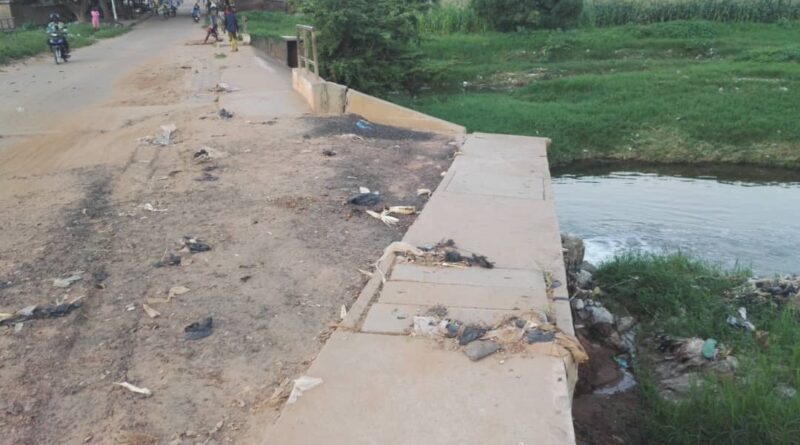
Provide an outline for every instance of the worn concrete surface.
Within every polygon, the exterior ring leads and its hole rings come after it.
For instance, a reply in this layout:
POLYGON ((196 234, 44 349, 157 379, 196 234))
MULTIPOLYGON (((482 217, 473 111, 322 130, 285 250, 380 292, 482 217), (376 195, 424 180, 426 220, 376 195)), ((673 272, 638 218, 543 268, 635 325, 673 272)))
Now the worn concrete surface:
POLYGON ((554 352, 553 344, 539 344, 527 349, 510 348, 473 363, 452 340, 411 336, 414 316, 445 309, 449 319, 492 326, 511 316, 531 312, 544 314, 566 334, 573 334, 572 321, 565 295, 565 275, 546 154, 547 139, 483 134, 470 135, 430 201, 403 239, 421 247, 452 238, 461 252, 485 255, 496 264, 494 269, 442 267, 412 264, 399 257, 393 264, 383 262, 387 280, 379 291, 380 278, 376 275, 354 305, 344 324, 357 332, 337 331, 306 373, 325 382, 285 408, 279 420, 265 432, 265 444, 416 444, 421 443, 574 445, 570 400, 577 373, 573 361, 554 352))

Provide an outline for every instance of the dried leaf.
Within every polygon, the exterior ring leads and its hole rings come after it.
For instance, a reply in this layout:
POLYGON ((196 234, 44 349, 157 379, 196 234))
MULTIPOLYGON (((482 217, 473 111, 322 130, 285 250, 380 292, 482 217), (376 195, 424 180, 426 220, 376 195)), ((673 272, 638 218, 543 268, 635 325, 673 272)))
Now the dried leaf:
POLYGON ((371 210, 367 210, 366 213, 375 218, 381 220, 384 224, 389 225, 396 225, 399 221, 399 219, 394 217, 390 216, 386 210, 385 210, 380 213, 375 212, 371 210))
POLYGON ((423 196, 430 197, 430 196, 432 193, 433 192, 429 189, 425 188, 421 188, 417 190, 417 196, 423 196))
POLYGON ((159 312, 148 305, 148 304, 145 303, 141 305, 143 309, 150 318, 155 318, 161 316, 160 312, 159 312))
POLYGON ((171 299, 165 298, 149 298, 146 300, 148 305, 149 304, 158 304, 169 303, 171 299))
POLYGON ((388 213, 400 214, 405 215, 412 215, 416 213, 416 207, 412 206, 389 206, 388 213))
POLYGON ((168 295, 170 299, 176 296, 182 295, 190 291, 191 290, 183 286, 176 286, 169 289, 168 295))
POLYGON ((347 314, 347 309, 345 305, 342 305, 340 309, 340 317, 343 321, 346 318, 347 314))

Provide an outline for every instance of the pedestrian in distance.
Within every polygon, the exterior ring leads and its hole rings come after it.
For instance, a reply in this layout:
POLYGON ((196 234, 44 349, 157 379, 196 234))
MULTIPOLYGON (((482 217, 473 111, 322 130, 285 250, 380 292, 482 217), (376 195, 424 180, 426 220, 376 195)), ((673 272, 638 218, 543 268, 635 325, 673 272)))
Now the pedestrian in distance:
POLYGON ((204 40, 204 44, 208 42, 209 37, 212 36, 215 38, 215 42, 218 42, 219 40, 217 29, 219 22, 219 18, 216 7, 212 6, 211 11, 209 15, 209 26, 207 30, 207 34, 204 40))
POLYGON ((237 18, 233 7, 228 7, 226 8, 224 17, 225 21, 225 28, 228 35, 229 40, 232 52, 238 52, 238 23, 237 18))
POLYGON ((98 30, 100 27, 100 12, 97 7, 93 7, 90 12, 91 18, 91 23, 94 30, 98 30))

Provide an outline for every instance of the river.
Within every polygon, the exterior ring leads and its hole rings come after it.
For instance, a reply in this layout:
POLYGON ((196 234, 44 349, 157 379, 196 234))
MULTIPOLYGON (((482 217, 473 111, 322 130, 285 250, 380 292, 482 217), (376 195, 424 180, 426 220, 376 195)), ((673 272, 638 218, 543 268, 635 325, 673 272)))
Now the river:
POLYGON ((727 267, 738 265, 750 267, 757 274, 800 273, 800 172, 739 166, 723 167, 696 166, 692 167, 668 166, 653 167, 608 164, 597 167, 572 166, 567 170, 553 170, 553 183, 561 231, 582 237, 586 244, 586 260, 596 264, 628 249, 656 252, 679 250, 727 267))

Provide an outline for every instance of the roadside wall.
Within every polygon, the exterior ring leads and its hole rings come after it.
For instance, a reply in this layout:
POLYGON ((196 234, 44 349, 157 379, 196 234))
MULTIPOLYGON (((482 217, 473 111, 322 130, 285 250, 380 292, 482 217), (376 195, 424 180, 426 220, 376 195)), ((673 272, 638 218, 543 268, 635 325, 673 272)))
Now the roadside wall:
POLYGON ((357 114, 370 121, 380 124, 422 131, 463 134, 467 133, 465 127, 412 110, 360 92, 335 83, 326 81, 305 69, 294 68, 293 73, 293 87, 307 102, 315 114, 326 115, 357 114))

